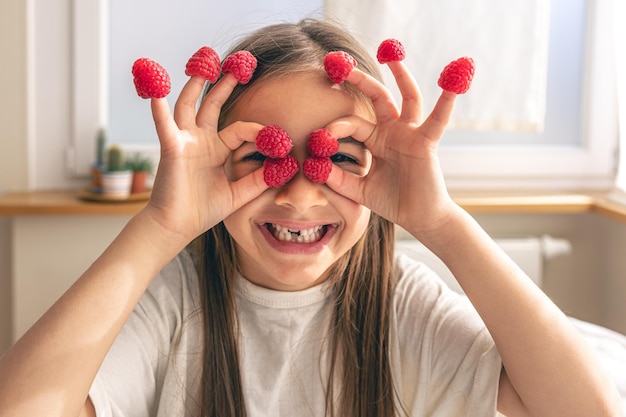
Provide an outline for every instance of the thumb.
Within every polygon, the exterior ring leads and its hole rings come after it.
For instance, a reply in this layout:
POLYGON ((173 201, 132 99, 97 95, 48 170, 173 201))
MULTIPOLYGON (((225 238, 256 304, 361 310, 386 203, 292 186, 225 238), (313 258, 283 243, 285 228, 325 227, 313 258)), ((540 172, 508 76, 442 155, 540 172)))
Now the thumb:
POLYGON ((260 168, 230 184, 233 196, 233 207, 235 210, 241 207, 260 195, 264 191, 269 188, 265 182, 263 176, 263 168, 260 168))
POLYGON ((363 200, 363 188, 364 178, 355 174, 342 169, 333 164, 331 171, 325 184, 334 191, 359 204, 362 204, 363 200))

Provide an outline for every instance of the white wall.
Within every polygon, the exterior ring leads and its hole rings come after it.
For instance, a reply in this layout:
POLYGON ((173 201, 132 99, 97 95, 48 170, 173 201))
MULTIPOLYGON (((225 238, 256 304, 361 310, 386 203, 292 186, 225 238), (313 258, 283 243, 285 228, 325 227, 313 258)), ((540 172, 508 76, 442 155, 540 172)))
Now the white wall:
POLYGON ((128 220, 128 216, 26 216, 15 218, 13 226, 14 239, 13 270, 14 284, 12 289, 13 299, 13 308, 11 320, 13 324, 13 334, 15 338, 21 336, 86 269, 116 236, 128 220))
POLYGON ((596 214, 567 214, 481 215, 474 216, 490 234, 501 237, 548 234, 570 240, 572 244, 572 252, 570 256, 556 258, 546 263, 543 284, 544 290, 558 306, 568 314, 578 318, 607 326, 626 333, 626 310, 624 306, 626 299, 626 292, 619 292, 619 287, 626 288, 621 282, 626 280, 626 260, 622 251, 626 246, 626 223, 619 223, 596 214))
MULTIPOLYGON (((22 189, 27 186, 27 149, 26 54, 26 6, 24 0, 3 0, 0 4, 0 66, 2 75, 0 79, 0 124, 2 131, 0 135, 1 150, 0 157, 0 194, 9 190, 22 189)), ((11 270, 10 253, 10 219, 0 218, 0 353, 10 342, 10 322, 11 294, 10 278, 11 270)))
POLYGON ((604 303, 604 325, 626 334, 626 222, 621 223, 617 223, 608 219, 601 219, 602 240, 605 245, 605 249, 604 256, 601 261, 604 267, 602 272, 606 278, 603 295, 602 299, 604 303))

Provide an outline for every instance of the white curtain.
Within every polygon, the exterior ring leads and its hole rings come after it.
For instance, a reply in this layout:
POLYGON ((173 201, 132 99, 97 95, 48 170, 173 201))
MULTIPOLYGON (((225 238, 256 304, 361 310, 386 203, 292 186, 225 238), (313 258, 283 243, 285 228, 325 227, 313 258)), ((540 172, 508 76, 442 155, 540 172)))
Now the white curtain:
MULTIPOLYGON (((331 19, 339 22, 354 33, 374 54, 380 41, 387 38, 398 38, 407 48, 406 62, 419 84, 425 98, 426 110, 432 106, 440 93, 437 81, 440 72, 447 63, 461 56, 470 56, 476 61, 476 73, 472 87, 462 99, 457 101, 452 128, 484 129, 518 131, 542 131, 545 116, 549 19, 549 0, 326 0, 326 15, 331 19)), ((386 85, 394 86, 386 70, 386 85)))

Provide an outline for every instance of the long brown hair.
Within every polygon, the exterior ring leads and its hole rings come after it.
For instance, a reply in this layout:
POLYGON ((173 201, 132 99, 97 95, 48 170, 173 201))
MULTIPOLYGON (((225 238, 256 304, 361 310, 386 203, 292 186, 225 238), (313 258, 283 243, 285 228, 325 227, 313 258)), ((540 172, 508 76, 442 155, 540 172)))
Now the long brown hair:
MULTIPOLYGON (((330 416, 379 417, 393 417, 396 413, 395 392, 389 360, 389 315, 392 297, 392 267, 394 232, 394 225, 372 212, 367 230, 358 242, 333 265, 329 280, 333 285, 336 301, 329 341, 331 369, 326 386, 326 414, 330 416)), ((201 417, 245 417, 246 413, 239 368, 237 311, 232 281, 237 269, 237 253, 235 245, 224 224, 220 223, 202 235, 192 244, 199 270, 204 328, 204 360, 200 391, 201 417)), ((242 95, 258 81, 272 77, 288 76, 297 72, 323 71, 323 59, 329 51, 342 50, 351 54, 357 61, 360 69, 380 79, 376 64, 356 40, 335 25, 318 20, 306 19, 295 24, 286 23, 269 26, 252 34, 233 47, 231 51, 248 50, 257 58, 258 65, 250 84, 236 88, 222 108, 221 124, 242 95)), ((367 98, 348 84, 347 89, 367 102, 367 98)))

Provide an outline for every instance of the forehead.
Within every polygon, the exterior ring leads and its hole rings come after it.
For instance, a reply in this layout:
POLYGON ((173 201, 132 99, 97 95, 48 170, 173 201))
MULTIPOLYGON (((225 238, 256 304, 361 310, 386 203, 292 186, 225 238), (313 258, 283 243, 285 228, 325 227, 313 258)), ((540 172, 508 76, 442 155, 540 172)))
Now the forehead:
POLYGON ((364 116, 369 115, 368 108, 362 98, 354 96, 338 85, 331 82, 324 73, 310 72, 281 77, 260 81, 243 95, 228 117, 230 121, 240 120, 256 122, 262 124, 276 124, 285 129, 294 140, 300 137, 308 136, 311 131, 325 126, 332 121, 338 118, 354 114, 364 116))

